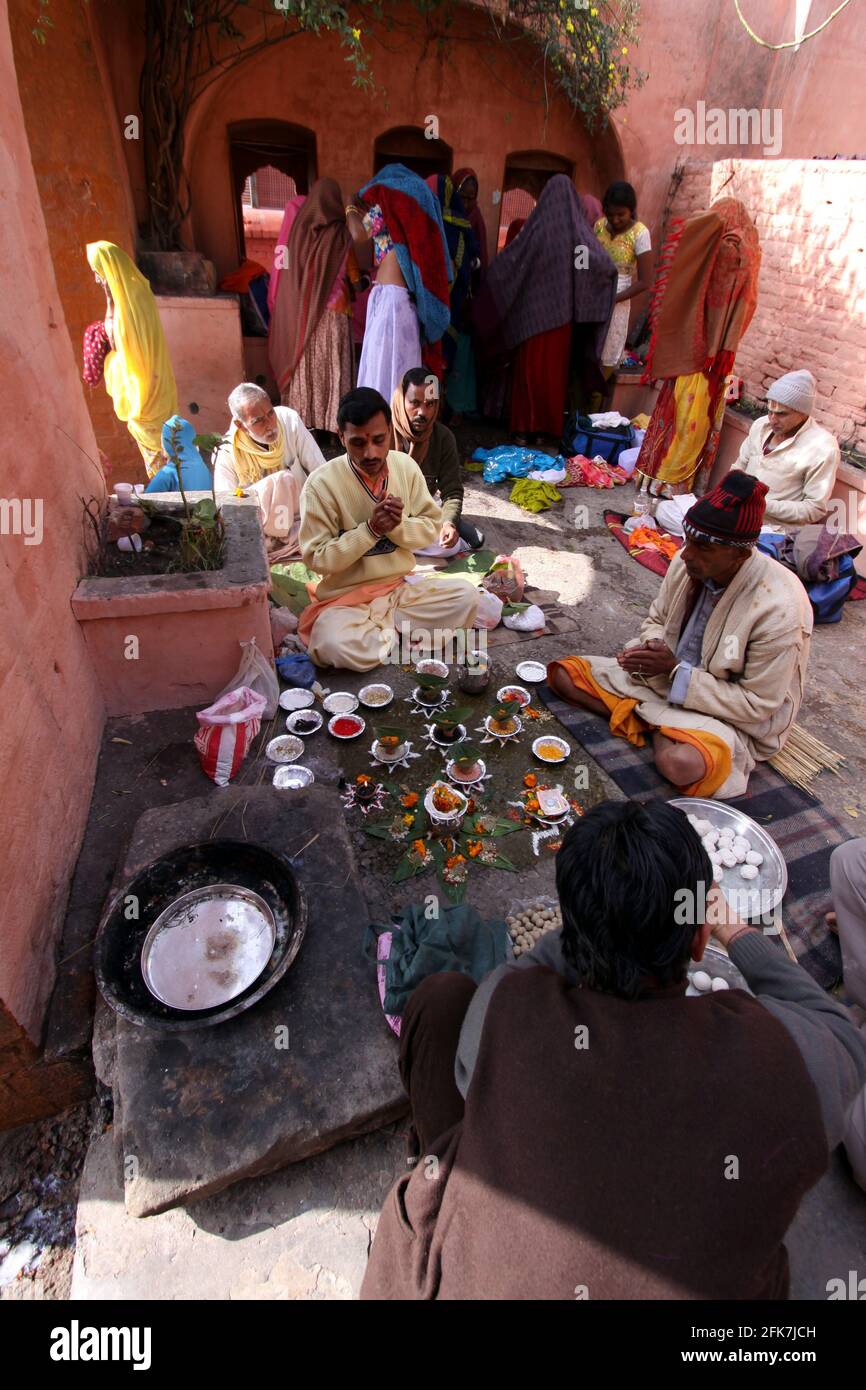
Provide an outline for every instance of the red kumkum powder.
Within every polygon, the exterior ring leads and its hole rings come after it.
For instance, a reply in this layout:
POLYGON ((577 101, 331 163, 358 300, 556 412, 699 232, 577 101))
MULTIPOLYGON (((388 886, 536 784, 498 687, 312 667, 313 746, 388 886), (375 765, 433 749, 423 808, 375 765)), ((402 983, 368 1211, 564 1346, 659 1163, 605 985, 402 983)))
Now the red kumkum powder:
POLYGON ((356 720, 349 718, 342 718, 336 720, 332 727, 332 731, 339 736, 347 736, 358 732, 359 725, 356 720))

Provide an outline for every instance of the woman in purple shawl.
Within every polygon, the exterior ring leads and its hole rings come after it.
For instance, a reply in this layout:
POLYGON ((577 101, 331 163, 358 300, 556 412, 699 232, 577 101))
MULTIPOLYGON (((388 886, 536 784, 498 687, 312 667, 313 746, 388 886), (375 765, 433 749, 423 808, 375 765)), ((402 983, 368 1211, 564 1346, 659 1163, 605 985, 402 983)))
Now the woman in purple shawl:
POLYGON ((563 430, 571 364, 598 363, 615 300, 617 273, 610 256, 598 244, 571 180, 564 174, 551 177, 520 233, 491 263, 474 307, 476 347, 483 360, 495 370, 511 359, 510 431, 521 440, 529 435, 544 434, 560 440, 563 430))

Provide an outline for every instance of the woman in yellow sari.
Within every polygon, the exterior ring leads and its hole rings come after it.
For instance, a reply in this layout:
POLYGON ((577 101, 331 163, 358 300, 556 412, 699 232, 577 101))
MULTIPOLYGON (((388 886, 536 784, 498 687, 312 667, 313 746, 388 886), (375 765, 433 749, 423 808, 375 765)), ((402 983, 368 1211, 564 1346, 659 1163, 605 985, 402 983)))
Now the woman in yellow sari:
POLYGON ((112 349, 105 358, 104 379, 118 418, 125 422, 143 457, 149 478, 162 466, 161 434, 163 423, 178 412, 176 383, 154 296, 149 283, 124 251, 110 242, 98 241, 87 245, 87 259, 98 281, 105 289, 107 301, 105 328, 112 349))

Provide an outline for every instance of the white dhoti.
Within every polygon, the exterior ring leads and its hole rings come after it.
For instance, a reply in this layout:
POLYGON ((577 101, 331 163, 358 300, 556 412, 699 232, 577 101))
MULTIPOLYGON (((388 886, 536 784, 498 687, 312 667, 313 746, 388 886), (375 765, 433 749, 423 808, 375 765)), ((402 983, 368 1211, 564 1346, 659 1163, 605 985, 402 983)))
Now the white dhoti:
POLYGON ((361 605, 336 604, 324 609, 315 620, 307 645, 309 655, 316 664, 366 672, 380 665, 397 664, 407 659, 401 651, 401 639, 421 643, 427 651, 447 650, 458 640, 455 634, 474 625, 480 598, 478 589, 465 580, 437 575, 411 575, 392 591, 361 605))

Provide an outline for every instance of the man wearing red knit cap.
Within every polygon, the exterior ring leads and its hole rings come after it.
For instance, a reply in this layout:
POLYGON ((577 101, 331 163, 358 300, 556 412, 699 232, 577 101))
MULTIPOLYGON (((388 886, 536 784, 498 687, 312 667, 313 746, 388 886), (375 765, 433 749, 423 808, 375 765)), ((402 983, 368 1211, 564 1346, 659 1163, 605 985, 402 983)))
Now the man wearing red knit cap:
POLYGON ((613 658, 575 656, 550 663, 547 681, 563 697, 608 719, 612 732, 640 747, 651 736, 658 770, 685 795, 730 798, 744 794, 754 763, 770 758, 782 748, 796 718, 802 698, 813 619, 808 597, 798 577, 755 548, 765 513, 766 484, 738 470, 727 475, 714 490, 694 503, 684 518, 686 544, 672 562, 638 637, 613 658))

